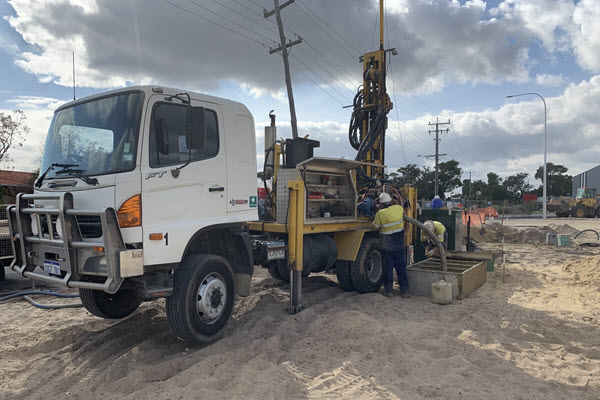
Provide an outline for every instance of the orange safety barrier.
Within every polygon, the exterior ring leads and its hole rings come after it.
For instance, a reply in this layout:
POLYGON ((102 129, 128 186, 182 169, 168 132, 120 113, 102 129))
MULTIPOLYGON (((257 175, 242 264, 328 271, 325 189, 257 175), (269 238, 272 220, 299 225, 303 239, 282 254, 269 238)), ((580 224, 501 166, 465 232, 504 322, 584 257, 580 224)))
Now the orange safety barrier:
POLYGON ((473 226, 477 225, 478 226, 485 222, 486 218, 486 214, 485 212, 478 209, 476 210, 469 210, 465 213, 462 214, 463 225, 467 225, 469 221, 469 215, 471 218, 470 225, 473 226))

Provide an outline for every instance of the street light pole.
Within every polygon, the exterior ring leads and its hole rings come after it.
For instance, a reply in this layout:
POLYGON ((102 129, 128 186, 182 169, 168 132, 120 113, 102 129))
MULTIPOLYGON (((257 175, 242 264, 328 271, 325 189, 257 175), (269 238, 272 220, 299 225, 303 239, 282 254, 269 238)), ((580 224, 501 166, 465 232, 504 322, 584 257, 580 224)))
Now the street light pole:
POLYGON ((529 92, 531 93, 526 93, 514 95, 507 96, 507 98, 511 98, 516 97, 530 95, 535 95, 541 98, 543 102, 544 106, 544 153, 543 176, 543 219, 546 219, 547 215, 547 106, 544 98, 540 94, 533 92, 529 92))

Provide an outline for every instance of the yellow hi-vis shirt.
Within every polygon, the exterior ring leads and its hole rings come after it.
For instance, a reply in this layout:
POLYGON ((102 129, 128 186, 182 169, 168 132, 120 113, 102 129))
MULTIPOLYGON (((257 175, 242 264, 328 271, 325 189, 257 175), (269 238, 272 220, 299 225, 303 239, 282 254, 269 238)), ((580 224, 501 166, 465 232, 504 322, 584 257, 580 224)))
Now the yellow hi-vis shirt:
POLYGON ((373 223, 380 231, 384 235, 389 235, 403 231, 403 207, 398 205, 393 205, 383 209, 379 210, 376 214, 373 223))
MULTIPOLYGON (((437 221, 433 221, 435 228, 434 234, 435 232, 435 234, 442 243, 444 239, 444 235, 446 231, 446 230, 445 226, 441 223, 437 221)), ((428 241, 429 239, 428 235, 423 231, 421 231, 421 240, 424 242, 428 241)))

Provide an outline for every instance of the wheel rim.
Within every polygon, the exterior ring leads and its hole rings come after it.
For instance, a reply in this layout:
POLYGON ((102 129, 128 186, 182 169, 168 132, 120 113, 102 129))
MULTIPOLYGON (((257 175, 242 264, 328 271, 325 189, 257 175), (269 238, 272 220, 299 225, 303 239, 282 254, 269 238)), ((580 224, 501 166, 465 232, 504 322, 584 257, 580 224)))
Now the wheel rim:
POLYGON ((205 324, 213 324, 221 317, 224 311, 227 300, 227 291, 224 279, 219 273, 211 273, 203 280, 198 289, 196 304, 196 308, 200 318, 205 324))
POLYGON ((366 268, 367 276, 370 281, 374 282, 378 281, 382 274, 383 268, 383 262, 381 253, 378 251, 373 251, 369 254, 369 258, 367 259, 366 268))

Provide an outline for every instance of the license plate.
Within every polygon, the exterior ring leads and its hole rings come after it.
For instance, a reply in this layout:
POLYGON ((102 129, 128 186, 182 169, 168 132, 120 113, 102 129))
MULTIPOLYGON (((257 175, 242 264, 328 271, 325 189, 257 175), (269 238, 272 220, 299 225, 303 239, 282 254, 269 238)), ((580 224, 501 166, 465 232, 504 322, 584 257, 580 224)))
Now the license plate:
POLYGON ((60 264, 57 262, 48 261, 44 261, 44 269, 47 273, 60 276, 61 274, 60 268, 60 264))

